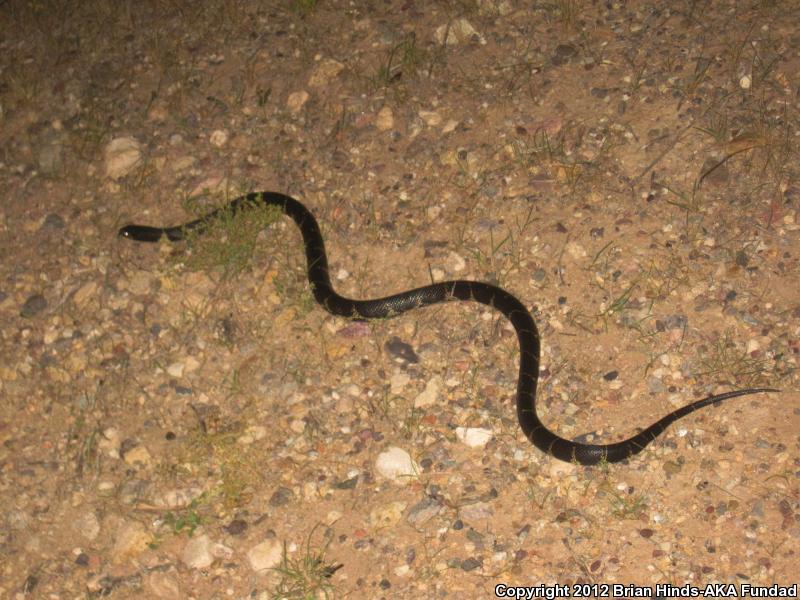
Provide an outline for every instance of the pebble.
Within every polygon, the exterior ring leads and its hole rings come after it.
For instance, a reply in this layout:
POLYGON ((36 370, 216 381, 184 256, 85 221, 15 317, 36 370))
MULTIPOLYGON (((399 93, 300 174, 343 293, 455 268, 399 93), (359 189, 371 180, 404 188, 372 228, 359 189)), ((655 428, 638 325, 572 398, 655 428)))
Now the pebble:
POLYGON ((411 508, 406 518, 406 522, 415 527, 419 527, 423 525, 428 521, 438 515, 442 509, 441 503, 435 498, 427 496, 411 508))
POLYGON ((168 490, 161 494, 157 499, 157 504, 172 509, 177 509, 187 507, 192 501, 201 496, 204 490, 198 486, 168 490))
POLYGON ((379 131, 386 131, 391 130, 394 126, 394 119, 392 109, 388 106, 384 106, 378 113, 376 120, 376 126, 379 131))
POLYGON ((142 552, 147 549, 148 545, 152 540, 152 535, 147 531, 143 525, 137 522, 132 522, 122 521, 114 537, 114 542, 111 551, 111 560, 113 564, 121 564, 137 556, 142 552))
POLYGON ((106 176, 114 180, 119 179, 127 175, 135 169, 139 164, 142 158, 141 144, 134 137, 122 137, 113 139, 109 142, 104 151, 105 159, 105 170, 106 176))
POLYGON ((81 308, 85 307, 91 298, 95 295, 98 288, 97 283, 93 281, 90 281, 81 286, 76 292, 73 297, 73 301, 77 308, 81 308))
POLYGON ((400 521, 403 512, 407 506, 406 502, 399 501, 395 501, 385 505, 377 507, 370 511, 370 515, 369 520, 371 525, 376 528, 392 528, 400 521))
POLYGON ((183 592, 177 579, 170 573, 156 571, 152 571, 144 577, 144 588, 149 598, 157 598, 161 600, 176 600, 187 597, 183 592))
POLYGON ((251 548, 247 553, 247 557, 251 567, 255 571, 263 571, 277 567, 281 563, 283 555, 283 545, 276 539, 268 539, 251 548))
POLYGON ((410 376, 406 373, 397 369, 392 375, 390 379, 390 387, 391 393, 396 395, 401 393, 406 387, 410 380, 410 376))
POLYGON ((313 70, 308 83, 309 87, 316 88, 326 87, 344 68, 343 64, 333 59, 326 58, 319 61, 313 70))
POLYGON ((486 43, 485 39, 472 25, 467 19, 462 17, 453 22, 442 25, 437 28, 434 33, 434 38, 438 44, 455 45, 467 43, 476 38, 482 44, 486 43))
POLYGON ((452 273, 456 273, 464 271, 466 267, 466 262, 463 257, 458 254, 454 252, 450 252, 446 260, 446 267, 448 271, 452 273))
POLYGON ((435 127, 441 124, 442 118, 440 114, 436 111, 432 111, 420 110, 418 114, 421 119, 430 127, 435 127))
POLYGON ((402 449, 397 447, 391 447, 377 456, 376 463, 376 469, 383 477, 399 483, 407 483, 416 478, 420 470, 419 466, 411 457, 409 453, 402 449))
POLYGON ((441 383, 441 379, 438 377, 433 377, 427 382, 424 390, 419 394, 418 394, 414 400, 414 408, 423 408, 439 403, 439 391, 441 383))
POLYGON ((457 427, 455 431, 456 435, 461 442, 470 447, 482 447, 486 445, 493 436, 493 432, 490 430, 482 428, 473 428, 457 427))
POLYGON ((89 510, 75 518, 71 524, 72 529, 89 541, 96 539, 100 532, 100 523, 94 511, 89 510))
POLYGON ((35 294, 28 297, 21 309, 20 314, 23 318, 30 318, 42 311, 47 307, 47 300, 40 294, 35 294))
POLYGON ((44 175, 56 175, 61 169, 63 165, 63 142, 61 134, 52 131, 43 141, 37 158, 39 169, 44 175))
POLYGON ((124 453, 124 462, 129 465, 140 465, 146 468, 152 466, 153 462, 152 457, 150 453, 145 446, 137 446, 124 453))
POLYGON ((184 362, 175 362, 169 365, 168 365, 166 370, 169 375, 176 378, 182 378, 185 367, 184 362))
POLYGON ((294 500, 295 496, 292 490, 286 487, 282 486, 275 490, 269 500, 269 505, 276 507, 287 505, 294 500))
POLYGON ((211 565, 214 562, 213 543, 207 534, 193 536, 186 544, 181 554, 181 559, 184 564, 190 568, 195 569, 202 569, 211 565))
POLYGON ((310 96, 308 92, 304 91, 291 92, 287 99, 287 109, 293 114, 297 114, 301 110, 308 100, 310 96))
POLYGON ((419 363, 419 358, 414 351, 412 346, 394 335, 390 340, 385 343, 384 348, 390 355, 403 361, 409 363, 419 363))
POLYGON ((226 145, 229 139, 229 133, 225 130, 215 130, 210 136, 209 140, 212 146, 220 148, 226 145))

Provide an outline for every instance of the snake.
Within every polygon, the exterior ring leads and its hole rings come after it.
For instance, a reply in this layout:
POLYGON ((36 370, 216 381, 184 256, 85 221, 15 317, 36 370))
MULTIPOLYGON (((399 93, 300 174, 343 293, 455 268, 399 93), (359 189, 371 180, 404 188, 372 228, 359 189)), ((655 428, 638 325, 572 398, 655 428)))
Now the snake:
POLYGON ((380 298, 370 299, 354 299, 339 295, 332 286, 324 242, 319 225, 313 214, 296 198, 277 192, 254 192, 243 195, 195 220, 174 227, 158 227, 130 224, 119 229, 118 236, 139 242, 157 242, 164 238, 174 242, 184 240, 189 233, 201 234, 224 212, 235 214, 253 206, 275 207, 294 221, 302 235, 307 263, 307 275, 315 300, 331 314, 358 320, 382 319, 396 316, 414 309, 451 301, 475 302, 499 311, 511 324, 516 332, 519 345, 519 370, 516 394, 516 413, 521 430, 536 448, 559 460, 584 465, 593 465, 623 461, 639 453, 677 420, 707 406, 750 394, 776 392, 780 390, 764 387, 741 389, 710 395, 674 410, 629 438, 610 444, 585 443, 564 438, 547 428, 539 418, 536 407, 536 398, 540 359, 540 335, 531 313, 519 299, 501 287, 485 282, 469 280, 454 280, 437 282, 380 298))

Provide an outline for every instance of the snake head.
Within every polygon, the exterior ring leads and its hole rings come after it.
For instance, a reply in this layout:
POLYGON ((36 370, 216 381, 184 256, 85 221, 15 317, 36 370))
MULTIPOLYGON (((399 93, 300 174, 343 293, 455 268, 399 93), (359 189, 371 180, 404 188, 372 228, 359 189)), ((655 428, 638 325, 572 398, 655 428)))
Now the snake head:
POLYGON ((163 229, 154 227, 129 224, 119 229, 118 236, 141 242, 158 242, 164 233, 163 229))

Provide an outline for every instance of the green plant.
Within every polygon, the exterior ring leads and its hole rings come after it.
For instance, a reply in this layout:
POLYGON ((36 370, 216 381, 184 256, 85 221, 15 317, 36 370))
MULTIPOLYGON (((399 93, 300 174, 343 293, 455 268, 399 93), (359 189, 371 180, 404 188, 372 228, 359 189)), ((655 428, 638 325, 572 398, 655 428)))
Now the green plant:
POLYGON ((270 207, 265 207, 255 199, 248 206, 234 210, 228 204, 217 211, 211 225, 204 232, 190 231, 186 238, 187 253, 177 254, 176 259, 181 261, 191 270, 208 270, 221 269, 226 276, 231 276, 239 273, 247 268, 255 251, 258 234, 278 219, 281 211, 270 207))
POLYGON ((399 42, 392 47, 376 73, 372 78, 372 82, 375 89, 385 88, 404 77, 409 78, 415 75, 423 63, 424 53, 418 46, 415 32, 410 32, 399 42))
POLYGON ((330 581, 331 576, 344 565, 325 561, 325 554, 333 536, 332 530, 326 528, 325 535, 325 543, 321 549, 312 549, 311 544, 316 525, 307 538, 304 553, 298 558, 291 559, 284 543, 284 548, 281 565, 274 570, 281 576, 273 592, 273 599, 278 600, 319 600, 319 598, 329 598, 334 590, 333 585, 330 581))

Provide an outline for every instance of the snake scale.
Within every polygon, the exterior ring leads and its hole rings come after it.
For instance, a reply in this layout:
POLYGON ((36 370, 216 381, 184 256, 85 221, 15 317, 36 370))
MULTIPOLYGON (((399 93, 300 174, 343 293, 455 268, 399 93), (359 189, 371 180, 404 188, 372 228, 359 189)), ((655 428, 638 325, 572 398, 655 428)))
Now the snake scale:
POLYGON ((172 241, 181 241, 190 230, 201 234, 223 210, 235 213, 255 204, 276 207, 295 222, 302 234, 307 262, 308 277, 316 301, 332 314, 357 319, 375 319, 395 316, 413 309, 454 300, 475 302, 497 309, 511 322, 517 334, 520 350, 519 374, 516 397, 517 413, 520 427, 530 441, 542 451, 560 460, 586 465, 619 462, 637 454, 677 420, 708 405, 744 395, 779 391, 771 388, 748 388, 709 396, 673 411, 628 439, 609 444, 585 444, 565 439, 550 431, 538 417, 535 402, 539 369, 540 345, 537 327, 529 311, 516 297, 500 287, 484 282, 461 280, 439 282, 377 299, 360 300, 347 298, 337 293, 332 287, 324 243, 318 223, 310 211, 302 204, 290 196, 273 192, 258 192, 244 195, 200 218, 178 226, 163 228, 132 224, 119 229, 120 236, 139 242, 156 242, 165 236, 172 241))

